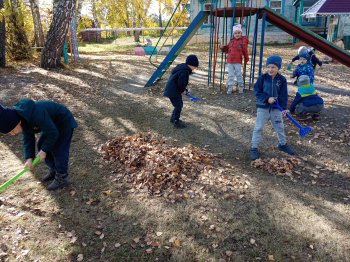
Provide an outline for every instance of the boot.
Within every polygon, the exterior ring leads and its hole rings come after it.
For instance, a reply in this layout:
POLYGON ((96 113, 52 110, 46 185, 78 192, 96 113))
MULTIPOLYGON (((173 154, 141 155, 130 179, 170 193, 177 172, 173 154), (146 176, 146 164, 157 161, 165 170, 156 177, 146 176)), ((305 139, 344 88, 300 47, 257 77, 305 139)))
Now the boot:
POLYGON ((69 185, 69 179, 68 174, 62 174, 56 173, 55 178, 52 183, 48 186, 48 190, 55 190, 63 188, 69 185))
POLYGON ((187 126, 183 121, 179 120, 175 120, 174 123, 174 127, 180 129, 186 128, 187 126))
POLYGON ((286 144, 284 145, 280 145, 279 143, 278 148, 279 150, 284 152, 290 155, 295 155, 295 152, 289 147, 290 146, 286 144))
POLYGON ((250 157, 252 161, 256 160, 256 159, 260 158, 260 154, 257 148, 251 148, 250 153, 250 157))
POLYGON ((227 94, 232 94, 233 90, 233 86, 232 85, 228 85, 230 86, 227 86, 227 94))
POLYGON ((47 174, 43 176, 42 181, 42 182, 46 182, 50 181, 54 179, 56 174, 56 171, 52 170, 50 170, 47 174))

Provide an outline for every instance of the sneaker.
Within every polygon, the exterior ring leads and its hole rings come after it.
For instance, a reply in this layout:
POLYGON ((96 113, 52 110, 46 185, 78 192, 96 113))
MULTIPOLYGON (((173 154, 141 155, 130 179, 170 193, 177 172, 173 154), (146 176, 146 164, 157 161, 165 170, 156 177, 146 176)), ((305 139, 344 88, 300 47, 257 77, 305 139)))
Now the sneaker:
POLYGON ((233 86, 231 85, 229 86, 227 86, 227 94, 232 94, 233 90, 233 86))
POLYGON ((53 180, 55 178, 56 172, 52 170, 50 170, 47 174, 43 176, 42 181, 43 182, 47 182, 53 180))
POLYGON ((284 145, 280 145, 279 143, 278 148, 279 150, 284 152, 290 155, 295 155, 294 151, 286 144, 284 145))
POLYGON ((63 188, 69 185, 70 183, 69 179, 68 174, 59 174, 57 173, 54 180, 53 181, 48 187, 48 190, 55 190, 63 188))
POLYGON ((239 89, 239 93, 242 94, 244 91, 244 86, 241 86, 237 89, 239 89))
POLYGON ((318 113, 314 113, 312 116, 312 120, 316 121, 319 120, 320 116, 320 114, 318 113))
POLYGON ((174 123, 174 127, 177 128, 182 129, 187 127, 187 126, 183 121, 179 120, 175 120, 174 123))
POLYGON ((260 154, 257 148, 251 148, 250 153, 250 157, 252 161, 256 160, 256 159, 260 158, 260 154))
POLYGON ((297 117, 299 121, 305 121, 311 118, 311 116, 306 113, 300 113, 302 114, 298 114, 297 117))

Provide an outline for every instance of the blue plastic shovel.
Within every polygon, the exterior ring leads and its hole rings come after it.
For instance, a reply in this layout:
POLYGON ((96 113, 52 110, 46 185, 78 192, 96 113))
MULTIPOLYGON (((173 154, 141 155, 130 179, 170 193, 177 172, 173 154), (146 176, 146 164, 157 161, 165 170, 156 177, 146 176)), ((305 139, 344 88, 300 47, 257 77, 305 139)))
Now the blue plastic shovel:
POLYGON ((192 96, 188 90, 186 90, 185 94, 188 98, 189 96, 190 101, 197 101, 201 99, 198 97, 192 96))
MULTIPOLYGON (((312 128, 308 126, 303 126, 298 122, 289 114, 287 113, 286 115, 289 120, 296 126, 299 128, 299 133, 300 137, 304 137, 312 131, 312 128)), ((279 105, 277 100, 275 100, 275 102, 274 106, 276 106, 280 111, 284 111, 284 109, 279 105)))

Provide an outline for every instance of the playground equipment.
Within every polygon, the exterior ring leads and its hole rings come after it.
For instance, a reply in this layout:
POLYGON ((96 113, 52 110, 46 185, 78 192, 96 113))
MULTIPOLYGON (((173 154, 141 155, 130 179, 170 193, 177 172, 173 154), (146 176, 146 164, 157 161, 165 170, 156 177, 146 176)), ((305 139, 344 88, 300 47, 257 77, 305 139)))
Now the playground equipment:
MULTIPOLYGON (((264 46, 264 39, 266 24, 267 22, 277 27, 311 46, 315 47, 320 51, 348 67, 350 67, 350 54, 346 51, 338 47, 334 44, 326 40, 320 36, 294 22, 287 20, 286 18, 267 7, 259 8, 252 6, 252 0, 249 5, 249 0, 241 0, 241 6, 236 6, 234 0, 233 7, 227 7, 221 8, 213 7, 207 11, 200 11, 168 54, 153 73, 145 85, 145 87, 151 87, 156 81, 160 79, 192 37, 203 23, 209 17, 212 29, 210 33, 209 60, 208 77, 208 85, 215 87, 216 68, 218 52, 220 30, 223 30, 223 41, 227 41, 227 18, 240 18, 240 24, 247 17, 246 24, 250 24, 251 17, 256 14, 254 33, 252 37, 252 52, 249 80, 249 87, 254 83, 256 63, 258 36, 259 20, 261 20, 260 47, 258 69, 258 75, 261 75, 262 69, 264 46), (220 27, 220 18, 224 18, 224 26, 220 27)), ((221 78, 220 82, 222 82, 222 75, 224 71, 221 65, 221 78)), ((245 33, 249 35, 248 25, 245 33)), ((222 54, 221 64, 224 60, 222 54)))
POLYGON ((67 39, 64 43, 63 53, 64 61, 65 64, 68 64, 68 47, 69 47, 71 55, 72 57, 73 55, 73 60, 76 61, 79 59, 78 44, 77 38, 76 35, 76 28, 77 26, 75 17, 73 17, 70 22, 69 25, 69 30, 67 35, 67 39))
MULTIPOLYGON (((17 174, 4 183, 0 186, 0 191, 1 191, 5 189, 15 181, 26 172, 30 169, 27 167, 26 167, 23 169, 17 174)), ((33 160, 32 164, 33 166, 37 165, 40 161, 40 157, 38 156, 33 160)))

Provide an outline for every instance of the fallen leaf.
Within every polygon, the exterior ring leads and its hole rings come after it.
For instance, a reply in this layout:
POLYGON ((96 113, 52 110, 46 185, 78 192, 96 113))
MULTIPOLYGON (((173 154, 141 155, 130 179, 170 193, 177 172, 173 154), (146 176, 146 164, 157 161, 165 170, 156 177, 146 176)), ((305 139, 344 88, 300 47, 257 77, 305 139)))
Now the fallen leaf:
POLYGON ((139 243, 140 239, 139 236, 138 238, 134 238, 133 240, 135 243, 139 243))
POLYGON ((178 239, 177 238, 174 242, 174 246, 177 247, 181 246, 180 245, 180 240, 178 239))
POLYGON ((84 259, 83 254, 78 254, 77 259, 77 261, 83 261, 83 257, 84 259))

